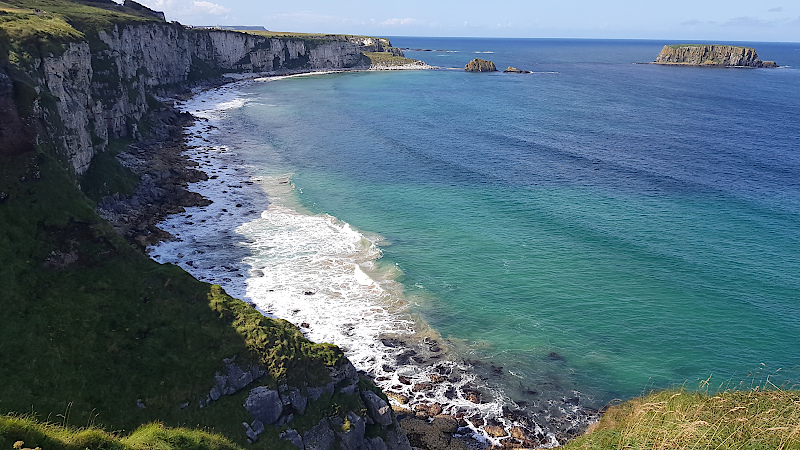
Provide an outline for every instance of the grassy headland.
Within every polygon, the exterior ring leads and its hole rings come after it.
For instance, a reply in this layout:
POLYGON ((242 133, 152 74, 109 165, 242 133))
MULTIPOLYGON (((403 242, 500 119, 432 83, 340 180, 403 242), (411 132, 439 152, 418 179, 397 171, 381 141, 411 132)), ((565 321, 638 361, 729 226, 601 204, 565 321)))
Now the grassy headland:
POLYGON ((800 449, 800 392, 795 390, 787 391, 774 388, 765 390, 758 389, 725 391, 715 394, 674 390, 662 391, 609 408, 592 432, 576 439, 565 446, 565 450, 590 449, 677 449, 800 449))

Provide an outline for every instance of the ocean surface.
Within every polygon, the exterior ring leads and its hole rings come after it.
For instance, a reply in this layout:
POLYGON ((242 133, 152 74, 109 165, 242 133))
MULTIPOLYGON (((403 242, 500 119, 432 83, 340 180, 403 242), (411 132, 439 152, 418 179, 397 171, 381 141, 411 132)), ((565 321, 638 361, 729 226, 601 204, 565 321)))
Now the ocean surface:
POLYGON ((177 263, 204 280, 214 282, 268 314, 291 320, 312 339, 340 344, 357 367, 374 375, 385 389, 410 398, 410 405, 439 403, 447 411, 504 421, 510 411, 529 417, 547 431, 566 416, 655 389, 679 386, 720 388, 769 384, 791 387, 800 381, 800 43, 738 43, 755 47, 762 60, 776 60, 779 69, 717 69, 647 65, 668 41, 423 38, 395 37, 394 46, 430 50, 405 52, 442 70, 341 73, 249 81, 200 94, 182 107, 203 119, 191 131, 192 155, 212 178, 194 187, 215 203, 168 219, 162 226, 179 239, 150 249, 155 260, 177 263), (492 60, 500 70, 512 65, 533 74, 465 73, 462 67, 474 57, 492 60))

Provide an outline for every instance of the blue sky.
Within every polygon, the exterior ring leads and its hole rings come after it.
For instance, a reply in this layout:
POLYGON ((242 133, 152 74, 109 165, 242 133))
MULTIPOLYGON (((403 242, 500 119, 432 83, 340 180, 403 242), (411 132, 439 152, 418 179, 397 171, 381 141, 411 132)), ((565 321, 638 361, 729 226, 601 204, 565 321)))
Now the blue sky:
POLYGON ((360 34, 380 36, 463 36, 486 37, 653 39, 733 41, 777 41, 800 42, 800 0, 673 0, 666 2, 650 2, 646 0, 593 1, 587 0, 563 0, 559 1, 521 0, 406 0, 397 2, 309 0, 264 2, 255 0, 139 0, 143 4, 166 13, 168 21, 175 20, 188 25, 261 25, 270 30, 285 31, 360 34))

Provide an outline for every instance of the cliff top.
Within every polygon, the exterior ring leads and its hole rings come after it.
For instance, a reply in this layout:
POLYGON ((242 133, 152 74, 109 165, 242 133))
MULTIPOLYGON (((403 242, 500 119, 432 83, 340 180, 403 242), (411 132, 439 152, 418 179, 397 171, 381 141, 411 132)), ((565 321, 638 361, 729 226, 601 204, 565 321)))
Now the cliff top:
POLYGON ((750 47, 719 44, 672 44, 665 46, 671 49, 687 48, 694 47, 713 47, 711 46, 726 47, 736 49, 742 49, 755 50, 754 48, 750 47))

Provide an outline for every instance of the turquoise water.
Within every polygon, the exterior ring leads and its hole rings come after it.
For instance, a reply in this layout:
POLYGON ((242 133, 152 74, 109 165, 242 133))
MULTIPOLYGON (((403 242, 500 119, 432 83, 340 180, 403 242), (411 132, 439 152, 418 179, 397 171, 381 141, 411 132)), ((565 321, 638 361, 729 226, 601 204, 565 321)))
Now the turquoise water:
POLYGON ((411 309, 448 341, 462 359, 475 362, 484 378, 524 405, 527 397, 552 387, 560 392, 579 391, 585 403, 596 407, 652 389, 712 379, 712 385, 770 381, 793 386, 800 371, 800 44, 754 44, 762 57, 788 67, 772 70, 695 69, 632 64, 654 60, 663 42, 393 38, 395 46, 449 51, 406 53, 446 70, 409 72, 332 74, 251 84, 240 89, 244 105, 228 112, 223 139, 262 175, 287 174, 296 190, 286 196, 308 214, 330 214, 376 240, 382 255, 373 271, 400 268, 395 276, 411 309), (476 56, 535 72, 531 74, 469 74, 457 69, 476 56))

